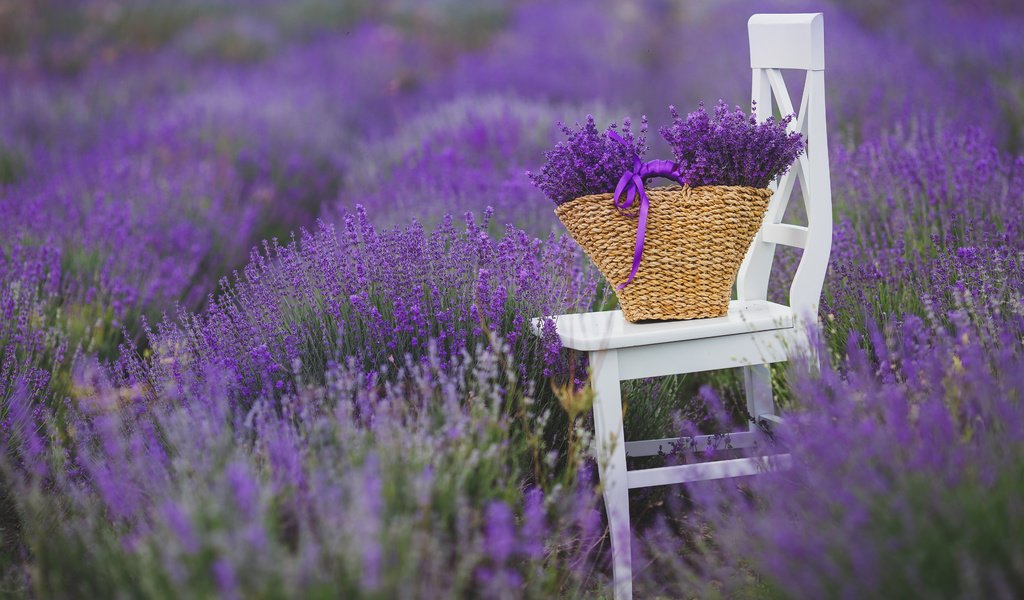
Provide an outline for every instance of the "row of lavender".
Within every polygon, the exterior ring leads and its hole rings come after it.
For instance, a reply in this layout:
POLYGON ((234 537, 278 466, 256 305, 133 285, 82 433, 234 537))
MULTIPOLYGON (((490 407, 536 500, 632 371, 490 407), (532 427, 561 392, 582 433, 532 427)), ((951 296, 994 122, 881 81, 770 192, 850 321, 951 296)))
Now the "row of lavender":
MULTIPOLYGON (((742 99, 747 6, 675 8, 650 2, 595 8, 581 3, 415 9, 396 2, 332 15, 261 9, 243 18, 230 5, 179 13, 181 28, 149 50, 131 35, 84 36, 97 57, 70 76, 54 74, 53 45, 16 51, 4 65, 0 280, 0 431, 8 452, 0 478, 0 562, 10 586, 41 595, 294 595, 301 592, 392 597, 595 595, 606 589, 607 557, 586 449, 585 397, 559 386, 583 368, 524 331, 529 317, 606 305, 607 296, 570 242, 548 237, 554 221, 523 174, 551 143, 553 120, 595 111, 602 121, 712 95, 742 99), (293 241, 245 254, 256 241, 302 227, 293 241), (159 318, 181 302, 174 319, 159 318)), ((994 6, 844 10, 827 6, 834 180, 839 225, 823 310, 825 343, 838 371, 793 374, 782 391, 813 410, 781 439, 804 463, 800 481, 764 479, 744 485, 761 504, 716 488, 639 498, 639 586, 668 595, 963 595, 1017 595, 1023 576, 1013 534, 1024 527, 1014 489, 1022 462, 1020 388, 1021 192, 1019 43, 1010 35, 1021 16, 994 6)), ((639 383, 626 397, 660 399, 630 404, 628 430, 655 429, 679 410, 674 430, 725 426, 689 405, 697 381, 639 383)), ((111 16, 81 16, 90 27, 111 16)))

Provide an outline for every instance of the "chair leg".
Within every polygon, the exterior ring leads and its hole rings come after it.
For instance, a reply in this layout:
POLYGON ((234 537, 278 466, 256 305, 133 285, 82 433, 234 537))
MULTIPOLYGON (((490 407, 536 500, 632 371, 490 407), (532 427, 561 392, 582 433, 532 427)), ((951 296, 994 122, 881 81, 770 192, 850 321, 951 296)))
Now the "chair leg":
POLYGON ((632 581, 628 487, 623 420, 617 350, 590 352, 590 363, 592 383, 595 391, 594 413, 596 441, 599 454, 600 473, 609 526, 613 559, 614 600, 628 600, 632 598, 632 581))
MULTIPOLYGON (((769 366, 763 364, 743 367, 744 375, 744 382, 748 411, 756 421, 761 415, 774 414, 775 408, 771 385, 769 366)), ((755 423, 750 423, 750 431, 756 432, 759 426, 755 423)))

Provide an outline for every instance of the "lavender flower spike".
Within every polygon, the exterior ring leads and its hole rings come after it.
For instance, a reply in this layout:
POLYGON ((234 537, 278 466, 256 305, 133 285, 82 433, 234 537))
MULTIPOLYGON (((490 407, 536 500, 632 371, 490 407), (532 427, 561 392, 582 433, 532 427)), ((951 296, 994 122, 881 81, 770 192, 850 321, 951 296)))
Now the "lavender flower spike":
POLYGON ((615 133, 623 142, 599 133, 593 115, 588 115, 585 126, 577 125, 575 131, 560 123, 560 128, 567 140, 559 143, 545 154, 545 163, 539 173, 528 172, 529 179, 539 188, 558 206, 581 196, 611 192, 623 173, 629 170, 647 151, 646 141, 647 119, 642 116, 640 129, 635 138, 631 131, 631 120, 624 118, 621 136, 615 132, 616 124, 607 127, 606 133, 615 133))
POLYGON ((753 111, 748 118, 738 106, 732 113, 724 102, 719 101, 713 116, 709 116, 701 102, 697 111, 689 113, 684 120, 674 106, 669 108, 673 118, 673 126, 660 128, 660 132, 671 147, 680 167, 682 182, 693 187, 710 185, 742 186, 763 188, 786 171, 806 147, 801 133, 787 131, 787 127, 793 117, 788 115, 778 122, 772 116, 759 124, 753 111))

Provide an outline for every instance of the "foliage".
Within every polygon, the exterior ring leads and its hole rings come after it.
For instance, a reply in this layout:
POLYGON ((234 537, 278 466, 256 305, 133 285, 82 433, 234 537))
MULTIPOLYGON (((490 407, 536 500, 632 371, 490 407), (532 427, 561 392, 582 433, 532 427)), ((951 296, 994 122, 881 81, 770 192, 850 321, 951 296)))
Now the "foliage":
POLYGON ((647 149, 646 143, 647 119, 643 118, 637 136, 632 135, 630 118, 624 119, 621 137, 625 144, 620 143, 607 134, 617 129, 616 123, 609 125, 605 132, 600 132, 592 115, 588 115, 584 126, 577 123, 575 129, 559 124, 560 128, 567 139, 545 153, 545 162, 539 173, 528 173, 531 181, 547 195, 557 206, 581 196, 612 192, 623 173, 632 169, 636 155, 643 157, 647 149))
POLYGON ((724 185, 763 188, 788 170, 790 166, 804 150, 805 143, 800 133, 786 131, 793 116, 788 115, 777 121, 771 116, 759 124, 753 111, 749 118, 738 108, 731 112, 726 104, 720 100, 713 115, 708 115, 702 102, 697 111, 689 113, 684 120, 673 105, 670 109, 674 124, 659 131, 669 144, 679 166, 681 182, 694 187, 708 185, 724 185))
POLYGON ((489 212, 480 223, 467 213, 464 232, 457 230, 450 216, 430 233, 415 223, 407 227, 378 231, 361 207, 356 214, 345 215, 342 232, 327 224, 286 245, 266 243, 262 252, 254 252, 249 265, 230 283, 222 281, 222 290, 203 314, 182 314, 176 323, 167 318, 148 334, 149 358, 125 347, 118 365, 122 386, 143 385, 154 398, 184 393, 182 377, 201 379, 213 371, 226 378, 226 394, 246 406, 256 397, 294 391, 300 381, 324 383, 332 364, 356 363, 369 374, 398 365, 406 358, 424 361, 430 347, 445 367, 476 351, 490 331, 501 331, 512 350, 519 378, 549 377, 559 370, 559 343, 548 321, 542 338, 532 334, 532 319, 564 311, 587 309, 592 301, 595 272, 579 268, 579 250, 564 239, 537 240, 510 226, 502 238, 487 235, 489 212))
MULTIPOLYGON (((846 353, 836 365, 804 363, 789 378, 800 405, 774 433, 771 448, 791 454, 793 468, 757 476, 742 484, 690 486, 691 522, 712 529, 714 544, 703 546, 704 560, 694 560, 702 577, 723 584, 722 595, 739 594, 755 572, 772 597, 851 598, 855 597, 908 598, 1015 597, 1024 591, 1019 537, 1024 531, 1019 492, 1024 443, 1024 406, 1020 402, 1024 325, 1021 315, 996 320, 994 332, 979 327, 963 312, 953 316, 954 329, 914 317, 885 331, 871 325, 865 335, 874 338, 873 348, 865 351, 856 335, 849 339, 846 353)), ((674 534, 662 526, 660 560, 674 534)))
POLYGON ((599 556, 593 549, 602 532, 586 466, 580 479, 562 477, 546 462, 533 464, 527 454, 509 451, 521 444, 514 418, 542 428, 546 417, 529 389, 518 385, 507 348, 494 338, 494 346, 445 364, 433 343, 421 362, 408 357, 387 374, 364 371, 353 362, 329 366, 320 385, 299 384, 290 395, 260 394, 247 409, 230 400, 231 381, 223 377, 185 380, 181 397, 146 401, 138 388, 117 387, 94 365, 76 374, 82 400, 69 418, 75 434, 65 443, 46 414, 33 414, 23 396, 12 403, 14 429, 7 429, 0 441, 18 448, 0 467, 23 525, 23 541, 38 570, 29 583, 34 594, 47 597, 111 596, 126 593, 150 597, 174 597, 183 590, 224 597, 319 595, 446 598, 480 591, 499 597, 511 588, 538 598, 579 587, 599 556))
MULTIPOLYGON (((773 386, 786 399, 789 429, 773 432, 802 469, 725 486, 670 487, 632 493, 638 592, 662 597, 1020 596, 1020 438, 1022 114, 1021 7, 1009 2, 787 3, 545 2, 237 2, 54 2, 14 4, 0 12, 0 488, 0 590, 15 596, 114 597, 342 595, 356 597, 599 597, 609 595, 609 554, 590 439, 585 359, 559 350, 550 320, 533 337, 530 319, 557 312, 614 308, 614 298, 571 241, 553 236, 559 224, 522 173, 556 142, 547 124, 592 111, 595 120, 568 130, 555 170, 536 176, 561 198, 611 190, 633 157, 596 128, 612 115, 649 113, 667 105, 694 105, 709 94, 742 106, 749 90, 746 20, 752 12, 825 12, 829 135, 836 233, 821 311, 820 372, 773 370, 773 386)), ((745 426, 735 372, 629 382, 623 387, 628 435, 659 437, 745 426)), ((774 163, 736 143, 740 163, 715 170, 767 177, 774 163)), ((754 124, 728 110, 719 119, 739 141, 754 124)), ((777 263, 784 282, 799 255, 779 250, 777 263)), ((693 459, 685 443, 672 456, 644 458, 650 463, 693 459)), ((781 143, 779 116, 761 134, 781 143)), ((714 172, 691 158, 694 178, 714 172)), ((630 136, 635 150, 646 149, 642 130, 630 136)), ((660 137, 649 152, 669 155, 660 137)))

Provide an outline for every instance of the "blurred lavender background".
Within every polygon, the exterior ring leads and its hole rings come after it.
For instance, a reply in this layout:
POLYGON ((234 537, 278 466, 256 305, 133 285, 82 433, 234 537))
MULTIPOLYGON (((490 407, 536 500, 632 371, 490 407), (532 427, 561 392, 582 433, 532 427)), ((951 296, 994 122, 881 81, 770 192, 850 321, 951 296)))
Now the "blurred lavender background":
MULTIPOLYGON (((607 308, 615 301, 555 219, 551 205, 525 176, 557 138, 555 123, 595 115, 600 125, 646 114, 655 126, 668 122, 670 103, 689 111, 701 100, 747 106, 750 82, 745 20, 755 12, 824 12, 826 26, 826 80, 836 217, 835 245, 822 308, 821 350, 835 370, 776 372, 778 394, 828 437, 872 445, 852 463, 823 451, 812 432, 792 446, 812 482, 765 482, 764 498, 841 485, 864 493, 833 503, 802 495, 795 515, 768 503, 763 521, 739 519, 695 490, 660 491, 636 497, 638 590, 670 596, 853 597, 1024 596, 1024 560, 1012 532, 1024 536, 1020 494, 1021 359, 1024 228, 1024 9, 1015 1, 751 2, 432 0, 0 1, 0 445, 0 575, 5 593, 42 596, 195 596, 510 597, 607 595, 608 560, 591 463, 585 457, 587 423, 551 389, 584 377, 584 364, 560 351, 552 331, 537 339, 526 332, 529 319, 553 312, 607 308), (884 496, 950 523, 980 523, 985 534, 964 542, 956 527, 869 528, 884 496), (902 571, 849 552, 852 544, 922 557, 902 571), (880 482, 877 474, 899 467, 949 482, 941 489, 880 482), (837 526, 792 540, 780 534, 790 518, 808 524, 838 513, 837 526), (813 420, 854 399, 858 408, 840 410, 843 434, 813 420), (816 578, 797 568, 814 555, 835 558, 815 565, 816 578), (949 460, 911 460, 929 450, 949 460)), ((706 378, 634 383, 626 432, 668 435, 691 426, 706 432, 741 418, 732 400, 735 377, 721 373, 706 378), (721 394, 725 419, 690 401, 721 394)), ((784 278, 798 256, 781 254, 777 271, 784 278)), ((670 155, 654 135, 651 155, 670 155)))

